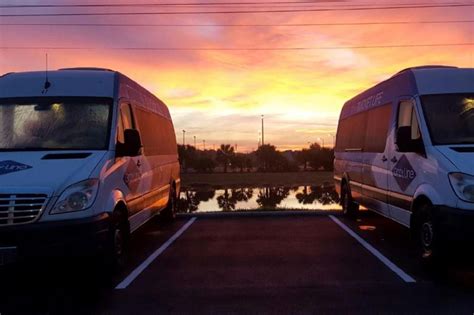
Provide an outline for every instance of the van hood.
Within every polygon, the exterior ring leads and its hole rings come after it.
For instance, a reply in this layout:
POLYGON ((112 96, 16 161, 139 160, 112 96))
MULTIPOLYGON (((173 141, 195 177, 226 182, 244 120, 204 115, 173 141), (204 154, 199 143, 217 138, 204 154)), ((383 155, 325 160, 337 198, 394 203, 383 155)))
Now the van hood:
POLYGON ((453 163, 458 170, 463 173, 474 175, 474 145, 465 145, 459 146, 437 146, 436 148, 452 163, 453 163))
POLYGON ((100 161, 107 151, 32 151, 23 152, 0 152, 0 193, 44 193, 53 196, 60 194, 66 187, 77 182, 87 179, 100 161))

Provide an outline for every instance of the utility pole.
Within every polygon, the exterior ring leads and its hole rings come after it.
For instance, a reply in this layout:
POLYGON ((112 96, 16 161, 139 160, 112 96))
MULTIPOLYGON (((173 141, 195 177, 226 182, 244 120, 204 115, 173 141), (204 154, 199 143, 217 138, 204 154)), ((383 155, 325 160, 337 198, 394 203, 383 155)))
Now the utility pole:
POLYGON ((235 145, 235 153, 237 153, 237 142, 235 145))
POLYGON ((196 149, 196 136, 193 136, 194 140, 194 146, 196 149))
POLYGON ((203 138, 203 150, 205 150, 205 140, 203 138))
POLYGON ((186 131, 184 129, 182 130, 183 134, 183 148, 185 145, 185 135, 186 131))

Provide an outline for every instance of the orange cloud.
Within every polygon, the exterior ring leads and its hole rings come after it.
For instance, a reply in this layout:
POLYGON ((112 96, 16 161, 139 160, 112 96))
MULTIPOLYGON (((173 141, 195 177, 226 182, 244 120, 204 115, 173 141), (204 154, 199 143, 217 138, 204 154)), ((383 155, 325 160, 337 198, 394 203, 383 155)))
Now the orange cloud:
MULTIPOLYGON (((218 24, 268 24, 417 21, 442 20, 472 20, 472 8, 408 9, 407 10, 314 12, 285 14, 152 16, 116 18, 110 17, 56 18, 54 22, 126 23, 207 24, 212 26, 206 27, 135 27, 3 26, 0 30, 0 46, 122 47, 171 47, 220 48, 311 47, 321 49, 284 51, 191 51, 71 50, 0 50, 0 72, 36 70, 44 68, 44 54, 48 52, 51 68, 83 66, 105 67, 121 71, 149 89, 169 105, 178 131, 186 128, 188 137, 196 136, 210 145, 226 142, 237 143, 242 150, 254 149, 258 143, 261 113, 266 115, 266 140, 282 149, 302 147, 321 138, 330 144, 336 128, 339 111, 345 101, 354 95, 406 67, 427 64, 442 64, 473 67, 473 46, 379 48, 375 49, 360 48, 366 46, 472 42, 474 23, 428 24, 399 24, 288 27, 282 26, 236 27, 222 27, 218 24), (331 47, 343 47, 339 49, 326 49, 331 47)), ((24 19, 20 22, 52 22, 48 18, 24 19)), ((348 3, 320 3, 325 6, 355 5, 357 1, 348 3)), ((1 23, 21 21, 4 18, 1 23)), ((394 3, 384 0, 379 5, 394 3)))

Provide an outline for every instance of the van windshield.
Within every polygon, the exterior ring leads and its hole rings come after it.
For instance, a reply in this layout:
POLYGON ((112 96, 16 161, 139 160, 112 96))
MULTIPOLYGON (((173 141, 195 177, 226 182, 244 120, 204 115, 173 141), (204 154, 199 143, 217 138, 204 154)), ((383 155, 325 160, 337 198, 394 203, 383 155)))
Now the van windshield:
POLYGON ((107 98, 60 98, 42 97, 40 98, 20 98, 0 99, 0 150, 4 151, 37 150, 101 150, 108 148, 108 142, 110 126, 112 100, 107 98))
POLYGON ((474 93, 468 93, 466 94, 452 94, 430 95, 421 96, 421 101, 433 145, 440 145, 463 144, 474 144, 474 93))

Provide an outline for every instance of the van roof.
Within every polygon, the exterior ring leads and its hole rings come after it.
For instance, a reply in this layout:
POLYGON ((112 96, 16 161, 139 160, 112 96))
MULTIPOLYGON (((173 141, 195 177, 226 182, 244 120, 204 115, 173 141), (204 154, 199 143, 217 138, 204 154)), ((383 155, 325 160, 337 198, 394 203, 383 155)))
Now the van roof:
POLYGON ((412 67, 400 71, 388 79, 379 83, 365 91, 357 95, 345 103, 341 111, 340 119, 346 118, 355 114, 369 109, 375 107, 390 103, 401 97, 407 97, 421 95, 437 94, 460 93, 467 93, 474 92, 474 68, 460 68, 448 66, 436 66, 430 66, 412 67))
POLYGON ((114 97, 115 79, 118 73, 114 71, 100 71, 94 70, 90 69, 72 70, 67 69, 52 71, 43 71, 25 72, 9 73, 0 77, 0 98, 21 97, 50 96, 78 96, 101 97, 114 97), (46 79, 50 82, 50 86, 46 91, 45 86, 46 79))
POLYGON ((171 121, 171 116, 168 107, 157 97, 134 81, 119 72, 113 70, 100 68, 91 68, 66 68, 53 71, 41 71, 29 72, 9 73, 0 77, 0 98, 33 97, 43 97, 47 96, 58 97, 106 97, 108 98, 121 97, 135 100, 142 109, 153 112, 171 121), (49 88, 45 89, 46 78, 50 84, 49 88))
POLYGON ((425 65, 423 66, 419 66, 406 68, 398 72, 393 76, 395 76, 404 72, 409 71, 414 71, 432 69, 457 69, 458 67, 453 66, 435 65, 425 65))
POLYGON ((61 68, 57 70, 60 71, 104 71, 117 72, 117 71, 105 68, 95 67, 74 67, 72 68, 61 68))

